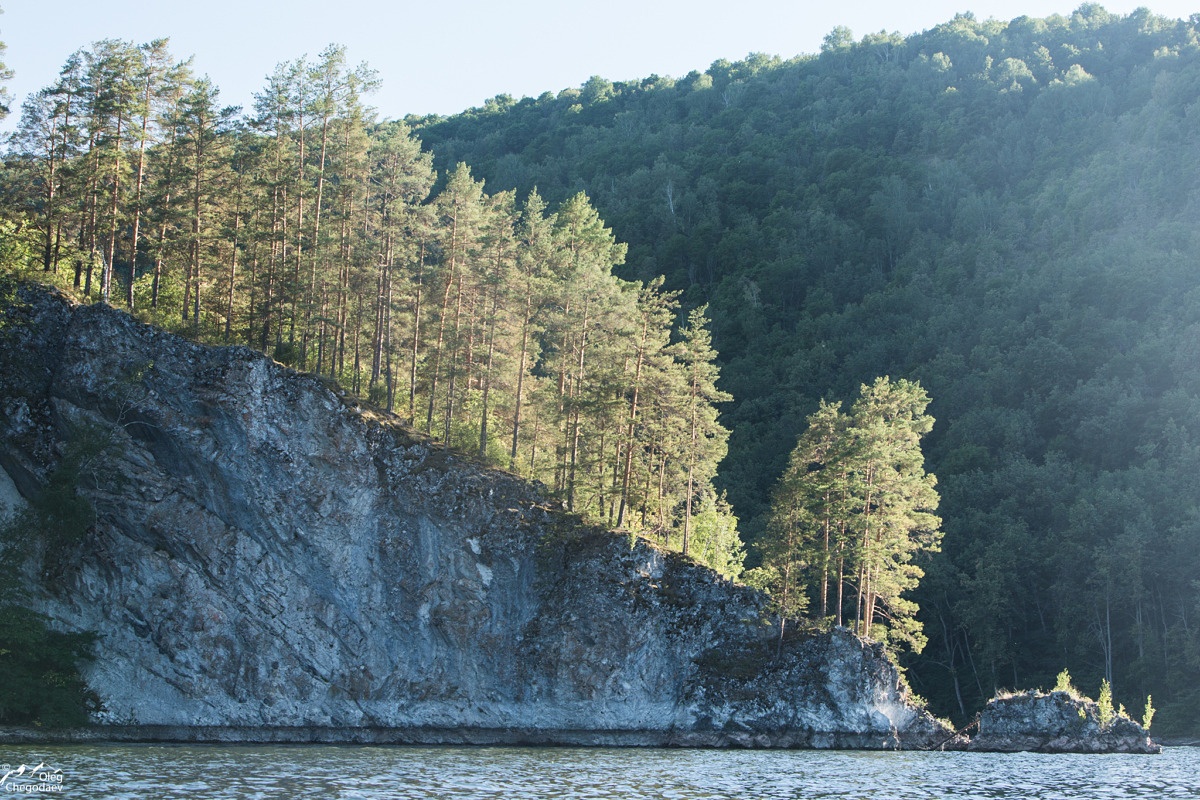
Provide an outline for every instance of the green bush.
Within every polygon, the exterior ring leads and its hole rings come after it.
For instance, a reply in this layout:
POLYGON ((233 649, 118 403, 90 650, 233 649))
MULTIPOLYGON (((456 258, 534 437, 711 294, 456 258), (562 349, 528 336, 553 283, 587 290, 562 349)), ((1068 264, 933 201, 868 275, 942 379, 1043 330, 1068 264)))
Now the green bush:
POLYGON ((1112 724, 1115 717, 1111 687, 1107 679, 1102 679, 1098 701, 1098 712, 1101 729, 1108 729, 1112 724))
POLYGON ((23 606, 20 565, 32 552, 42 552, 42 579, 52 583, 58 570, 52 560, 83 540, 96 518, 90 502, 76 490, 83 476, 93 471, 109 441, 94 428, 78 428, 60 464, 48 475, 46 485, 22 510, 0 527, 0 593, 0 724, 30 724, 57 727, 83 725, 88 721, 88 712, 98 707, 97 697, 89 691, 78 668, 90 658, 95 637, 93 633, 66 633, 50 629, 47 618, 23 606))
POLYGON ((88 711, 96 708, 97 702, 80 675, 78 664, 90 659, 94 635, 52 631, 43 616, 11 603, 0 604, 0 723, 45 725, 51 727, 86 725, 88 711))

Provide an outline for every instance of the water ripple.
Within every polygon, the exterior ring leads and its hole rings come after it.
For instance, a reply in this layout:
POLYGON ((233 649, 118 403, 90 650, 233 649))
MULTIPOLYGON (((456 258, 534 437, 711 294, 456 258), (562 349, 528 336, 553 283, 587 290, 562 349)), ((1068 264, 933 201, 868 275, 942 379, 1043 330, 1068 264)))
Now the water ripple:
POLYGON ((156 798, 266 799, 283 798, 435 800, 458 798, 508 800, 534 798, 585 800, 702 800, 826 798, 849 800, 1102 800, 1200 798, 1200 748, 1171 748, 1162 756, 917 753, 457 747, 65 745, 32 748, 0 747, 0 770, 41 763, 63 770, 63 791, 53 796, 109 800, 156 798))

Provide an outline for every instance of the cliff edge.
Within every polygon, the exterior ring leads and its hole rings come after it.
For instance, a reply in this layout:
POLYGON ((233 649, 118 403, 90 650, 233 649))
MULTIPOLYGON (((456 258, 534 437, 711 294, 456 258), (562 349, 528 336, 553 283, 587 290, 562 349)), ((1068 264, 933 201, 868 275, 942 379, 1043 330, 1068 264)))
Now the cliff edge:
POLYGON ((28 602, 64 630, 93 630, 100 636, 86 678, 104 705, 94 721, 113 730, 174 731, 169 738, 298 740, 513 741, 885 748, 936 746, 952 733, 910 702, 899 676, 880 649, 844 631, 788 642, 777 659, 761 595, 648 543, 587 526, 551 507, 522 479, 472 463, 346 398, 317 379, 296 373, 247 348, 198 346, 101 305, 81 306, 48 291, 23 288, 20 302, 5 308, 0 347, 0 483, 8 500, 34 497, 79 438, 103 442, 79 486, 97 515, 83 539, 50 551, 29 542, 28 602))

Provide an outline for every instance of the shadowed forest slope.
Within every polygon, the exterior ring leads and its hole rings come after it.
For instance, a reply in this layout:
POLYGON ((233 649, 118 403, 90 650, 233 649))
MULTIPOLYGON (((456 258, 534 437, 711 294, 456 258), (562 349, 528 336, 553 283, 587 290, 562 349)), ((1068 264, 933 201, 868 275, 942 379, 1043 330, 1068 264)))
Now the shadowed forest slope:
POLYGON ((491 189, 537 190, 552 203, 583 189, 629 251, 623 275, 645 279, 662 273, 690 307, 707 302, 721 361, 730 451, 718 477, 751 540, 761 531, 771 490, 808 415, 822 397, 842 399, 878 374, 919 379, 933 399, 927 467, 939 476, 945 537, 917 596, 930 644, 909 662, 914 685, 941 711, 964 716, 1001 686, 1049 685, 1065 665, 1089 688, 1108 676, 1119 700, 1139 709, 1147 692, 1162 706, 1161 728, 1195 729, 1200 640, 1196 576, 1200 570, 1200 273, 1197 269, 1200 172, 1200 22, 1165 20, 1143 10, 1121 17, 1089 3, 1068 17, 998 21, 962 16, 918 35, 830 33, 820 54, 785 61, 757 54, 686 76, 618 84, 594 77, 580 88, 517 101, 504 95, 457 117, 410 121, 441 169, 466 160, 491 189))

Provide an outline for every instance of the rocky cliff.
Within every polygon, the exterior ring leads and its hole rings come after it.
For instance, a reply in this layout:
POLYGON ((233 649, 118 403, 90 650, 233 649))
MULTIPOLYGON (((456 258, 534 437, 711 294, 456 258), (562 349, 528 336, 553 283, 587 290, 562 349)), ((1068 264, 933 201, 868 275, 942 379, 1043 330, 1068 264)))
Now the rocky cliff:
POLYGON ((29 498, 41 491, 74 442, 98 442, 79 483, 97 518, 82 539, 53 548, 28 541, 29 602, 63 629, 98 632, 97 657, 85 676, 104 704, 96 722, 113 726, 175 726, 174 730, 213 731, 212 738, 362 738, 361 731, 401 732, 403 741, 451 741, 471 730, 471 741, 620 741, 679 744, 893 748, 935 745, 950 733, 910 703, 899 677, 879 649, 844 631, 789 643, 777 659, 760 595, 645 542, 585 526, 547 504, 526 482, 476 465, 344 397, 315 378, 295 373, 248 349, 202 347, 149 327, 104 306, 77 306, 57 295, 25 288, 21 302, 5 309, 0 350, 0 489, 29 498))
POLYGON ((980 716, 978 734, 971 739, 968 750, 988 752, 1111 753, 1159 754, 1163 748, 1151 740, 1143 726, 1126 716, 1116 715, 1108 722, 1102 722, 1098 703, 1066 691, 1041 692, 1029 691, 991 699, 980 716))

